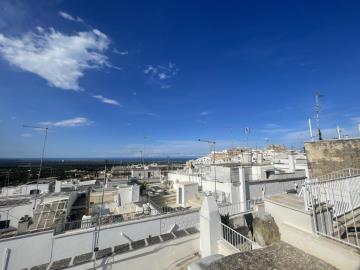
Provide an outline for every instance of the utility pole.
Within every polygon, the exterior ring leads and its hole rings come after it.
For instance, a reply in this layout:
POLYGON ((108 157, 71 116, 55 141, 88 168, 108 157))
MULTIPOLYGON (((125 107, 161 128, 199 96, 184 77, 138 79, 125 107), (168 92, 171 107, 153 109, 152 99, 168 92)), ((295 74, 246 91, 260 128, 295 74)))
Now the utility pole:
POLYGON ((43 144, 42 152, 40 162, 39 171, 36 186, 36 194, 33 209, 37 208, 36 207, 36 204, 39 191, 38 188, 42 170, 43 162, 45 151, 46 144, 48 132, 48 128, 46 125, 45 127, 41 126, 23 125, 23 128, 27 128, 38 129, 45 131, 44 139, 43 144))
POLYGON ((213 146, 213 159, 214 175, 214 183, 215 197, 216 203, 217 201, 217 189, 216 185, 217 181, 216 176, 216 172, 215 159, 216 151, 215 146, 216 148, 216 142, 214 141, 199 139, 198 140, 199 142, 203 142, 208 143, 208 144, 213 146))
POLYGON ((320 92, 316 92, 315 97, 316 106, 315 104, 316 118, 318 134, 318 139, 321 140, 323 139, 322 136, 320 128, 320 113, 321 109, 320 102, 320 97, 323 97, 320 92))

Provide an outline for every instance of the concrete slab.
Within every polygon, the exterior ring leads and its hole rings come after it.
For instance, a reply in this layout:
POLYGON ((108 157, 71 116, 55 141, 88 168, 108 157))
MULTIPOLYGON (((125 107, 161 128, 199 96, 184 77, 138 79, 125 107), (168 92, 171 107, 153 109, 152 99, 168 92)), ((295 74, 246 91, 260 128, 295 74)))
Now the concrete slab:
POLYGON ((112 248, 104 248, 106 249, 102 249, 96 252, 96 259, 102 259, 100 258, 108 257, 112 255, 112 248))
POLYGON ((163 241, 167 241, 171 240, 175 238, 173 234, 171 233, 168 233, 160 235, 163 241))
POLYGON ((187 228, 186 231, 190 234, 194 234, 199 232, 198 229, 194 228, 196 227, 190 227, 192 228, 187 228))
POLYGON ((131 245, 133 249, 137 249, 140 248, 145 247, 146 244, 144 239, 136 241, 135 241, 131 243, 131 245))
POLYGON ((116 254, 120 254, 126 252, 128 252, 130 250, 130 246, 127 242, 126 244, 118 245, 114 247, 114 253, 116 254))
POLYGON ((89 253, 82 254, 77 256, 75 256, 73 263, 75 265, 76 265, 80 264, 85 263, 91 260, 93 256, 93 252, 89 252, 89 253))
POLYGON ((160 243, 160 239, 159 236, 154 236, 156 237, 151 237, 147 238, 147 241, 148 245, 153 245, 159 243, 160 243))
POLYGON ((49 264, 50 263, 45 263, 47 264, 43 264, 36 266, 31 267, 30 270, 46 270, 49 264))
POLYGON ((67 268, 69 266, 71 259, 72 258, 64 258, 66 259, 57 260, 59 261, 54 261, 51 265, 50 270, 58 270, 67 268))
POLYGON ((177 231, 173 232, 173 233, 176 237, 177 238, 183 237, 187 235, 186 231, 184 230, 181 230, 177 231))

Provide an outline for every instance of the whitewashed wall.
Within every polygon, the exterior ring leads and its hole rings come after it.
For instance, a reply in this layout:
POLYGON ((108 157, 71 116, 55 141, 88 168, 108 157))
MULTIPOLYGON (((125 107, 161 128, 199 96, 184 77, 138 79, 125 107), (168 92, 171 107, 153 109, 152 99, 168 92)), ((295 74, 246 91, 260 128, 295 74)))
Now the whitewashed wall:
POLYGON ((30 195, 30 191, 32 190, 39 189, 41 194, 45 193, 49 193, 49 184, 39 184, 37 187, 37 184, 31 184, 29 185, 22 185, 14 187, 5 187, 1 188, 1 190, 0 197, 15 196, 23 196, 30 195))
POLYGON ((198 183, 200 186, 201 182, 201 176, 197 174, 191 174, 189 175, 177 173, 168 173, 168 180, 174 182, 172 183, 181 182, 191 182, 198 183))
MULTIPOLYGON (((6 248, 10 248, 9 269, 21 269, 46 263, 50 261, 71 257, 92 251, 94 239, 94 228, 89 228, 91 229, 71 231, 64 234, 53 236, 53 231, 49 231, 23 235, 4 239, 0 239, 0 265, 3 265, 5 252, 6 248)), ((138 220, 103 226, 100 233, 99 244, 99 249, 110 247, 129 242, 125 235, 134 241, 146 238, 150 235, 154 236, 169 232, 174 226, 178 229, 183 229, 196 226, 197 227, 199 223, 199 215, 198 211, 189 211, 181 214, 177 213, 138 220)))
POLYGON ((33 200, 28 203, 29 204, 15 205, 17 206, 1 207, 0 210, 0 220, 10 220, 10 226, 17 228, 18 226, 18 222, 20 218, 26 215, 33 216, 33 206, 34 202, 33 200))
POLYGON ((262 199, 263 198, 262 189, 264 189, 265 193, 265 197, 268 196, 285 193, 286 191, 287 190, 292 189, 296 186, 294 185, 297 184, 299 189, 298 188, 299 192, 301 188, 304 181, 305 180, 301 179, 299 180, 284 180, 280 181, 272 180, 262 181, 258 181, 246 182, 246 195, 248 200, 262 199))

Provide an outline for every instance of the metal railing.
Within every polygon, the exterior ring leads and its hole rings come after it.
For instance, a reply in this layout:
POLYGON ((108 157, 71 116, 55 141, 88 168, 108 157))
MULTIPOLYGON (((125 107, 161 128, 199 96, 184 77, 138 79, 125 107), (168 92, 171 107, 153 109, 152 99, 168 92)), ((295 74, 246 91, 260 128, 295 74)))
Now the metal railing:
POLYGON ((165 205, 161 205, 157 203, 151 199, 149 198, 148 202, 149 206, 150 207, 154 207, 150 209, 155 212, 157 211, 158 214, 172 213, 187 210, 187 208, 179 207, 170 207, 165 205))
POLYGON ((156 209, 147 208, 142 211, 125 213, 121 214, 109 215, 102 216, 100 221, 98 217, 93 217, 89 219, 72 221, 63 223, 57 223, 54 227, 54 234, 60 234, 69 231, 79 229, 83 229, 95 227, 100 223, 100 225, 107 225, 119 223, 127 221, 137 220, 152 217, 159 216, 163 216, 170 215, 174 213, 184 214, 193 212, 199 210, 197 209, 184 208, 178 209, 174 209, 170 212, 171 211, 165 212, 161 212, 156 209))
POLYGON ((103 216, 99 219, 98 217, 93 217, 89 219, 81 220, 77 220, 63 223, 59 223, 54 226, 54 235, 66 232, 71 230, 91 228, 97 226, 99 222, 101 226, 102 225, 106 225, 118 223, 126 221, 135 220, 155 216, 161 214, 155 209, 149 209, 143 211, 126 213, 113 215, 109 215, 103 216))
POLYGON ((360 169, 354 168, 346 168, 348 169, 344 169, 333 172, 325 175, 319 176, 317 177, 318 181, 324 181, 335 180, 350 177, 356 176, 360 176, 360 169))
POLYGON ((219 224, 221 224, 221 228, 222 238, 224 240, 237 249, 243 252, 244 251, 251 251, 253 246, 253 241, 252 241, 248 238, 242 235, 238 232, 226 225, 222 223, 219 224))
POLYGON ((234 204, 220 205, 218 206, 220 215, 227 215, 231 216, 243 213, 246 213, 253 210, 255 205, 254 201, 247 200, 247 201, 234 204))
POLYGON ((315 233, 340 241, 360 249, 360 176, 351 176, 354 172, 350 170, 341 170, 349 172, 345 174, 337 172, 336 174, 332 174, 333 179, 337 175, 341 178, 324 181, 305 182, 304 193, 305 209, 312 211, 313 216, 314 228, 315 233))

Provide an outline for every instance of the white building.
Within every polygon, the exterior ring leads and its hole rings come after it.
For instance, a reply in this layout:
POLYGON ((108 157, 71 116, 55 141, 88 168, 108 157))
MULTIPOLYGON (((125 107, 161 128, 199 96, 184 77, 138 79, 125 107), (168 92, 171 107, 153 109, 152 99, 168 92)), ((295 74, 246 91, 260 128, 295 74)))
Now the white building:
POLYGON ((17 186, 2 187, 0 191, 0 197, 19 196, 23 196, 39 194, 44 194, 49 193, 54 191, 55 187, 55 180, 40 180, 39 183, 33 182, 32 182, 17 186))
POLYGON ((174 187, 178 187, 180 183, 197 183, 202 191, 206 193, 216 193, 218 202, 234 204, 247 201, 261 201, 266 196, 284 193, 288 190, 296 188, 300 189, 303 182, 306 177, 306 170, 297 170, 293 164, 289 170, 289 163, 286 164, 287 168, 278 169, 274 164, 259 164, 259 163, 244 165, 237 163, 232 163, 228 164, 220 164, 204 166, 199 165, 194 168, 177 171, 168 174, 168 180, 173 182, 174 187))

